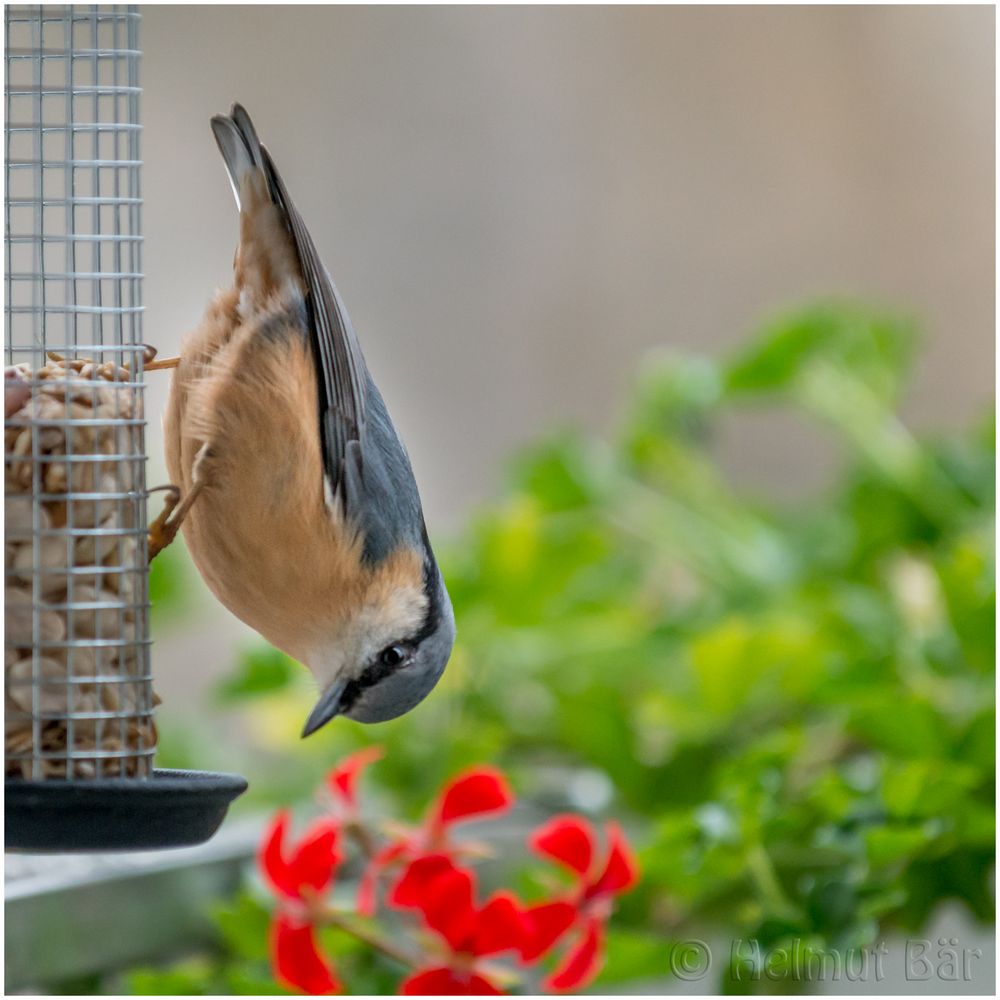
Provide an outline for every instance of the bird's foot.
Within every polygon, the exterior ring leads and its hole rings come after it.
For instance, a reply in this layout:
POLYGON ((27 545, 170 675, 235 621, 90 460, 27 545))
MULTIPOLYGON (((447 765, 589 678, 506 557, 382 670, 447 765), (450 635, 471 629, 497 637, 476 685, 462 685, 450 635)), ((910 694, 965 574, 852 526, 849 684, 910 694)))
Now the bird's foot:
POLYGON ((182 500, 181 490, 177 486, 170 484, 154 488, 148 492, 166 491, 168 495, 161 513, 148 527, 148 558, 150 562, 174 540, 186 515, 201 489, 201 484, 197 482, 182 500))
POLYGON ((170 517, 181 500, 181 492, 179 488, 173 485, 167 485, 155 488, 149 492, 166 491, 168 495, 159 516, 148 526, 148 558, 150 562, 165 548, 174 540, 180 523, 170 523, 170 517))

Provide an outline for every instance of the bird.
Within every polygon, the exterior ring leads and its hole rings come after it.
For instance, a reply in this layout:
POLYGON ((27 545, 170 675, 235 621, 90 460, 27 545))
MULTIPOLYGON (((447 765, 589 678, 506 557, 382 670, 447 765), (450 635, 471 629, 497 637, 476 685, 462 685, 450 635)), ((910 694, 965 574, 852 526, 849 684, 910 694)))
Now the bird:
POLYGON ((236 199, 240 232, 232 286, 217 292, 196 329, 184 340, 180 357, 147 365, 174 368, 162 427, 173 494, 149 533, 153 553, 181 531, 196 568, 221 603, 276 647, 307 666, 320 693, 301 733, 308 737, 338 715, 368 724, 392 719, 412 709, 434 688, 449 660, 456 634, 452 605, 429 539, 410 459, 367 366, 347 310, 282 179, 244 107, 234 103, 229 115, 215 115, 210 122, 236 199))

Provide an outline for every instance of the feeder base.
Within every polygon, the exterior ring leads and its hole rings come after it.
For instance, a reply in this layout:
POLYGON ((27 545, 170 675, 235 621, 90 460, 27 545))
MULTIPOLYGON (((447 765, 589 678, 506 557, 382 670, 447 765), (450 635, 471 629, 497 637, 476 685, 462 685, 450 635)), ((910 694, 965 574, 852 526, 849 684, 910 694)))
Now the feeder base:
POLYGON ((231 802, 247 789, 247 780, 236 774, 157 769, 149 779, 108 778, 87 780, 5 781, 5 849, 39 852, 83 852, 145 850, 191 846, 210 840, 221 824, 231 802))

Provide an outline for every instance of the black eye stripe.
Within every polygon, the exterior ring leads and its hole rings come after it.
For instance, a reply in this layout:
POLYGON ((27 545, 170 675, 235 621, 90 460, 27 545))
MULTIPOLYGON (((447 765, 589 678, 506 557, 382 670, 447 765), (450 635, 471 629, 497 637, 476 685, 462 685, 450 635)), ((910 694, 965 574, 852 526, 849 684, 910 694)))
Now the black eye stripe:
POLYGON ((364 690, 378 683, 396 671, 397 667, 387 666, 378 659, 364 670, 359 678, 348 683, 341 698, 342 712, 346 712, 362 694, 364 690))
MULTIPOLYGON (((428 606, 425 618, 419 630, 412 635, 392 644, 404 647, 410 651, 416 651, 423 640, 435 632, 439 624, 441 604, 438 582, 438 572, 424 526, 423 539, 426 553, 423 566, 424 591, 428 600, 428 606)), ((341 701, 342 712, 346 714, 366 689, 373 686, 394 673, 399 669, 400 664, 389 666, 382 662, 381 652, 377 659, 366 667, 359 678, 348 683, 343 693, 341 701)))

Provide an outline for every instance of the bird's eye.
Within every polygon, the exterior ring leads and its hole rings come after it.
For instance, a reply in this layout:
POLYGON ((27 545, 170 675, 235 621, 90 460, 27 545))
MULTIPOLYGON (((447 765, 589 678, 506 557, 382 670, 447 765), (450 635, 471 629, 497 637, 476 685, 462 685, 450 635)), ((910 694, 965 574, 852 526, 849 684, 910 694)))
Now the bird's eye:
POLYGON ((380 656, 381 663, 388 667, 394 667, 402 663, 406 657, 406 653, 403 647, 399 645, 392 645, 383 650, 380 656))

